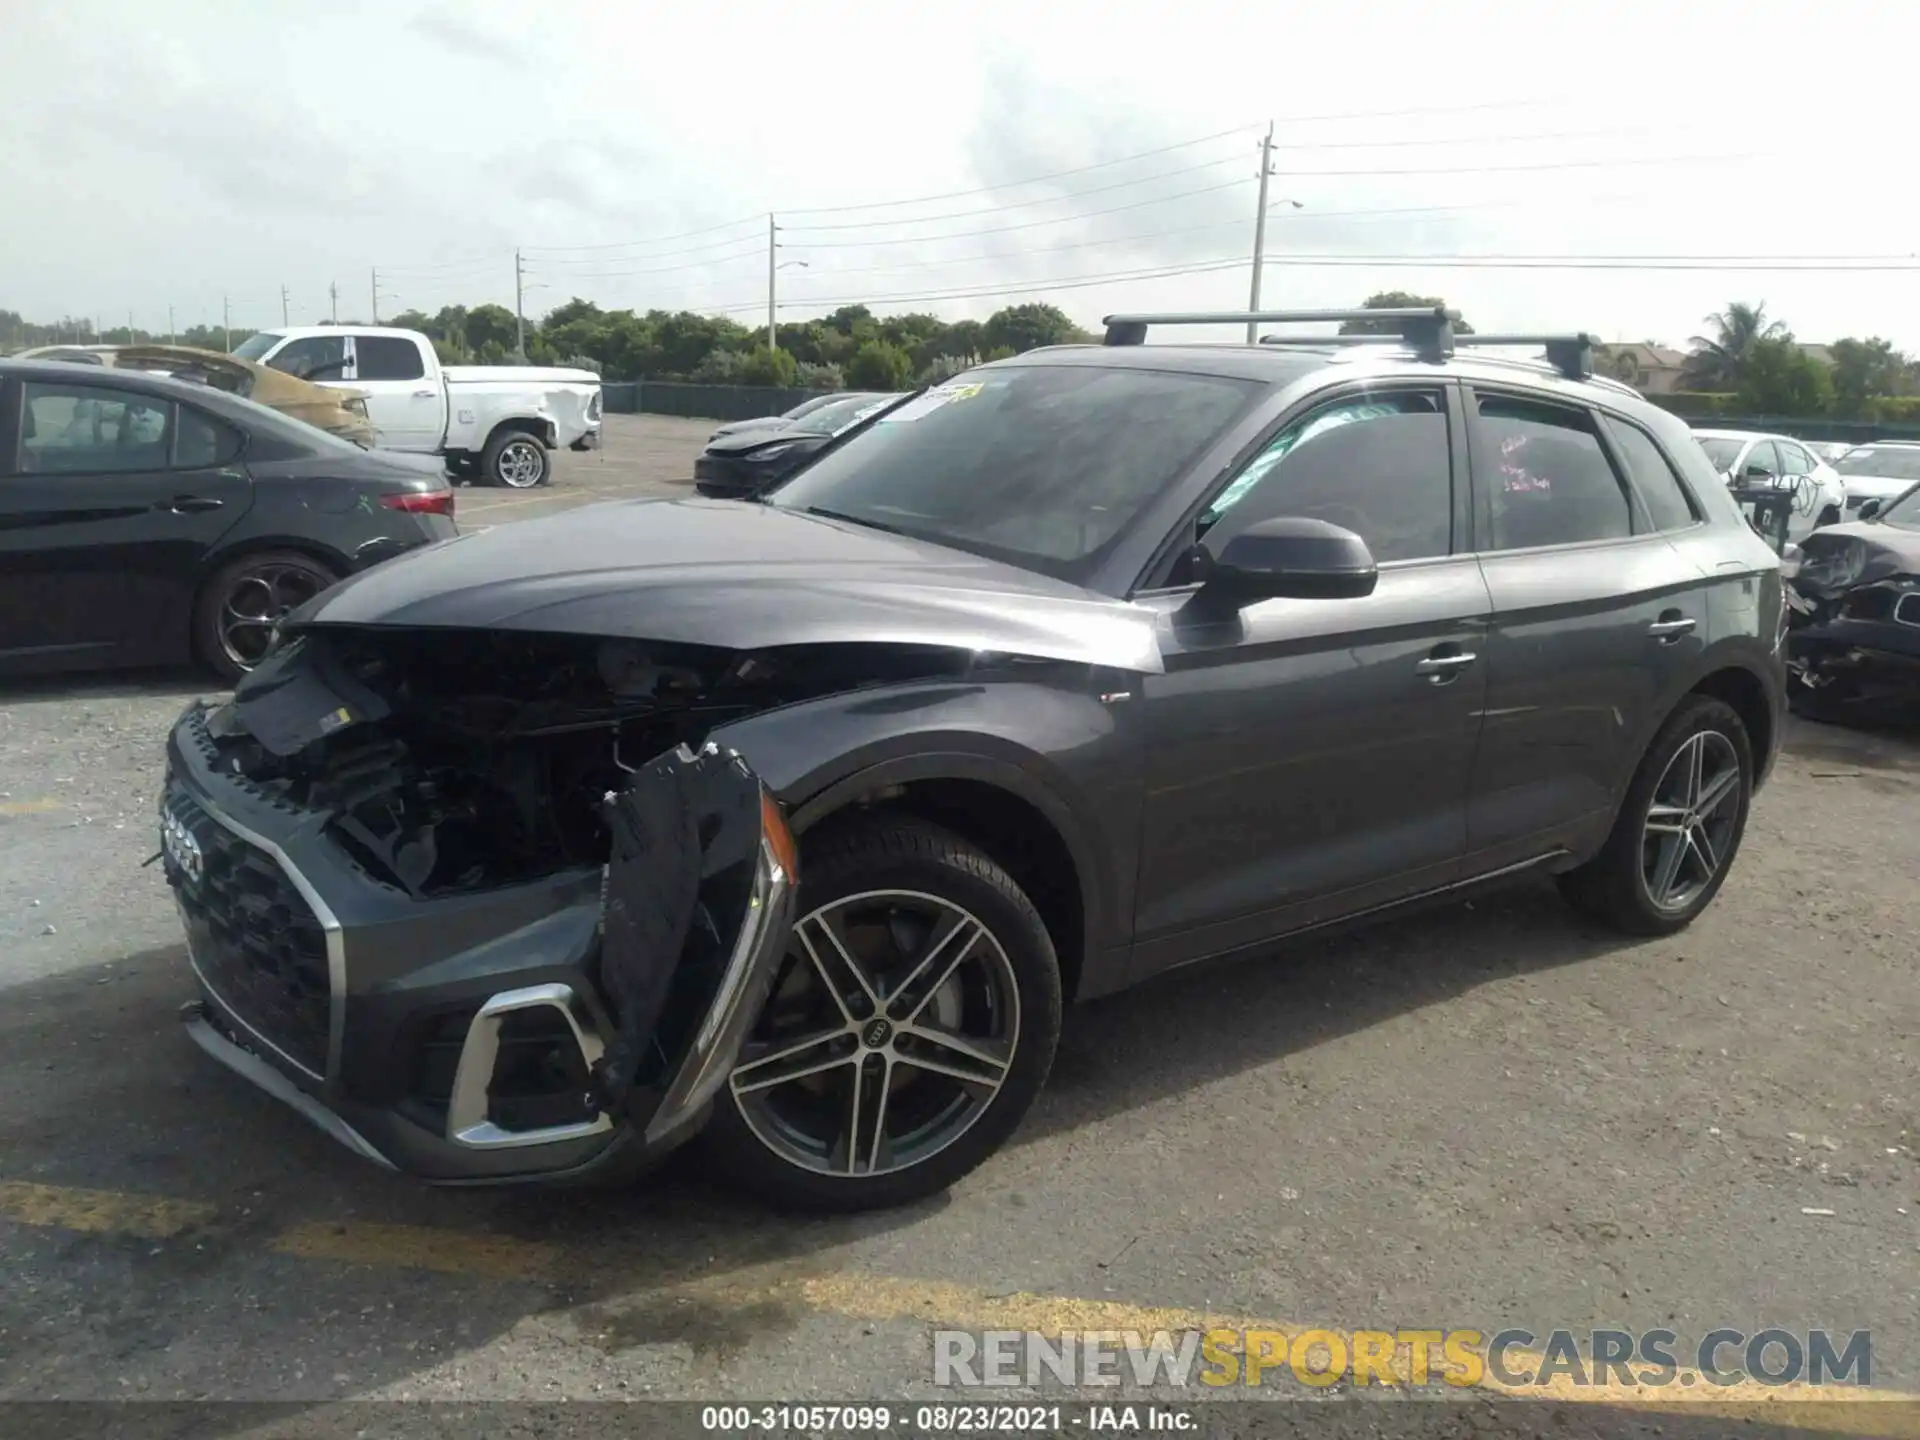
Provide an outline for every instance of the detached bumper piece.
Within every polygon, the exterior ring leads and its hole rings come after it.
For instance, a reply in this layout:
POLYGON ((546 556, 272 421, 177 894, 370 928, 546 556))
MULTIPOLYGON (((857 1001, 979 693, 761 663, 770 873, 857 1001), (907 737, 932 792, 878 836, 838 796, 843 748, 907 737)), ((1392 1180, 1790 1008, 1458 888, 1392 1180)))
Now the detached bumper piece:
POLYGON ((183 918, 200 995, 181 1015, 196 1045, 366 1159, 443 1184, 560 1180, 663 1154, 696 1132, 766 996, 789 932, 796 875, 795 845, 777 804, 737 754, 682 746, 645 764, 602 803, 613 846, 604 871, 569 872, 498 890, 419 900, 371 876, 326 837, 326 814, 303 811, 214 766, 203 710, 192 709, 175 729, 161 808, 162 857, 183 918))

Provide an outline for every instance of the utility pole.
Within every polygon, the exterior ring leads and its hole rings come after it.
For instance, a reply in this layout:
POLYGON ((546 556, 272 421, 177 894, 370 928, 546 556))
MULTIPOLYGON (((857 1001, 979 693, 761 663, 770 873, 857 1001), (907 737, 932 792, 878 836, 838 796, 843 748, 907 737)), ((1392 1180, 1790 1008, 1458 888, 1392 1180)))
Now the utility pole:
POLYGON ((175 314, 174 307, 170 304, 167 311, 168 317, 169 344, 177 344, 177 331, 175 323, 175 314))
POLYGON ((776 316, 777 227, 771 211, 768 216, 768 235, 769 239, 768 270, 767 346, 771 354, 777 347, 776 316))
POLYGON ((515 281, 516 357, 525 360, 524 293, 524 263, 521 251, 517 246, 514 253, 515 281))
POLYGON ((284 283, 281 289, 281 293, 283 320, 283 327, 289 326, 289 308, 290 300, 288 287, 284 283))
POLYGON ((222 327, 223 349, 230 353, 232 349, 230 333, 230 309, 227 295, 223 295, 222 315, 223 319, 222 327))
POLYGON ((129 345, 138 343, 137 333, 134 323, 134 313, 131 308, 128 313, 128 341, 129 345))
POLYGON ((331 309, 331 323, 338 325, 338 289, 337 282, 330 282, 329 290, 331 309))
MULTIPOLYGON (((1261 144, 1261 159, 1253 253, 1249 308, 1250 312, 1259 312, 1266 219, 1268 205, 1269 179, 1273 174, 1272 157, 1274 127, 1271 121, 1261 144)), ((1246 341, 1250 344, 1256 343, 1258 325, 1251 321, 1247 324, 1246 341)))
POLYGON ((370 287, 372 322, 375 326, 379 324, 379 293, 377 275, 377 268, 371 268, 370 273, 370 287))

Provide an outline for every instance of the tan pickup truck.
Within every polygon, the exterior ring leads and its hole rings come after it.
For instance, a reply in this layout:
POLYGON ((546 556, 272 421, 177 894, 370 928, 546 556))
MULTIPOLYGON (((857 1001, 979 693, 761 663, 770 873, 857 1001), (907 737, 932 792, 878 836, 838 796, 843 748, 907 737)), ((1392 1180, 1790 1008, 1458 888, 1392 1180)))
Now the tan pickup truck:
POLYGON ((127 346, 55 346, 24 352, 16 358, 55 359, 163 374, 241 396, 302 421, 345 440, 371 449, 378 441, 368 414, 363 392, 321 386, 253 361, 229 354, 178 345, 144 344, 127 346))

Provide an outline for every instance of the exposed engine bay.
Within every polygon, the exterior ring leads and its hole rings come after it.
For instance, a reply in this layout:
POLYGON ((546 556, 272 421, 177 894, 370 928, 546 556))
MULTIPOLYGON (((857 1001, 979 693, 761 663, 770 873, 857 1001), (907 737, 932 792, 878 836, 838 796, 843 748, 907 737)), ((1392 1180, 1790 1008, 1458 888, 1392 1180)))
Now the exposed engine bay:
POLYGON ((257 791, 303 810, 325 812, 330 836, 368 875, 419 899, 477 891, 606 862, 610 841, 601 801, 651 758, 684 743, 695 748, 720 724, 805 699, 881 684, 964 673, 973 656, 956 648, 866 644, 816 645, 743 652, 589 637, 472 630, 312 627, 289 637, 207 720, 223 772, 242 777, 257 791))
POLYGON ((1789 620, 1788 665, 1800 686, 1838 698, 1868 686, 1890 686, 1920 695, 1920 537, 1908 530, 1863 523, 1817 531, 1803 542, 1798 566, 1788 585, 1789 620))

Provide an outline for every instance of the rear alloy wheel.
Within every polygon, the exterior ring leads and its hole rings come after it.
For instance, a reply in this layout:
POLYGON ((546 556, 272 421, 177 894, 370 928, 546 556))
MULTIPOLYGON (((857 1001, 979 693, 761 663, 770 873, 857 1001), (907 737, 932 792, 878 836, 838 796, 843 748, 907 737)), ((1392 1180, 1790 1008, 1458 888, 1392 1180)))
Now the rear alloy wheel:
POLYGON ((319 562, 298 552, 264 552, 240 557, 216 573, 203 587, 196 606, 194 640, 196 653, 225 679, 233 682, 253 669, 265 657, 275 626, 292 611, 333 585, 338 577, 319 562))
POLYGON ((550 457, 540 438, 523 431, 503 431, 494 435, 485 446, 480 467, 482 477, 490 484, 516 489, 534 488, 547 482, 550 471, 550 457))
POLYGON ((740 1054, 704 1139, 724 1169, 750 1191, 784 1204, 847 1212, 903 1203, 942 1191, 986 1159, 1015 1129, 1044 1082, 1057 1042, 1061 1005, 1058 965, 1050 938, 1031 902, 994 861, 955 835, 911 819, 862 823, 826 839, 818 852, 803 855, 800 913, 768 1003, 740 1054))
POLYGON ((1646 752, 1604 848, 1590 862, 1558 878, 1565 897, 1578 908, 1617 929, 1638 935, 1666 935, 1686 927, 1711 901, 1727 875, 1743 837, 1751 797, 1754 768, 1749 737, 1737 713, 1722 701, 1697 694, 1680 705, 1646 752))

